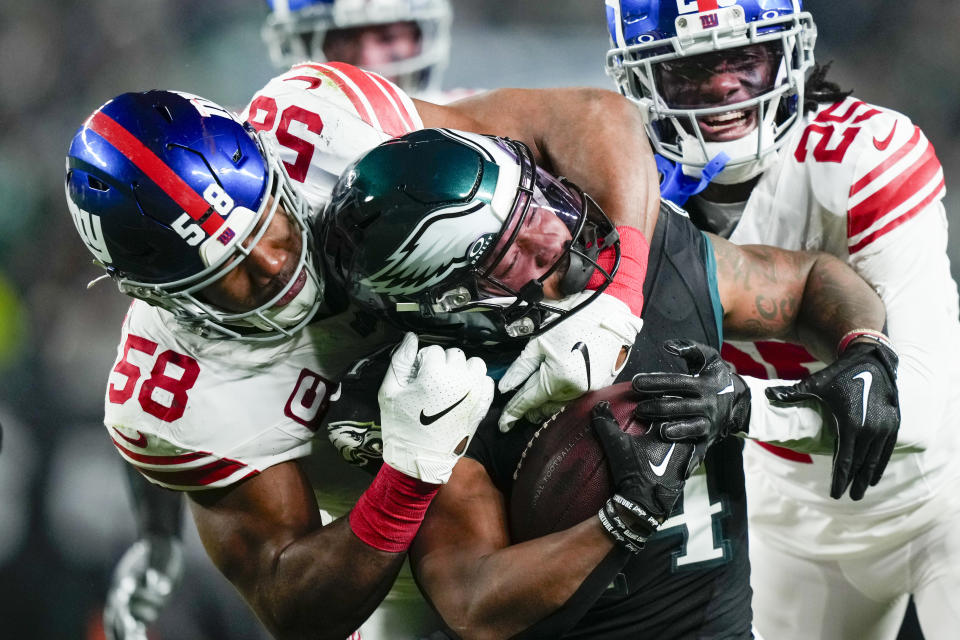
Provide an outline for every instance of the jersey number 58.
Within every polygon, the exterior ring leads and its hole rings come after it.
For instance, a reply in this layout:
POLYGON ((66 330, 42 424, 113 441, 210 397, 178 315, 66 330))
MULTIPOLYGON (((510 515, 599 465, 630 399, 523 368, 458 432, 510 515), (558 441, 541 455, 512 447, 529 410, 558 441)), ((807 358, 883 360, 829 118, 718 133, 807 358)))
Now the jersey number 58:
POLYGON ((190 356, 169 350, 162 351, 154 360, 148 376, 141 384, 142 369, 129 360, 132 351, 142 352, 152 357, 158 348, 158 343, 129 333, 123 347, 123 355, 114 368, 113 373, 124 377, 123 386, 118 386, 111 380, 108 389, 108 398, 111 403, 122 404, 131 399, 139 387, 137 399, 145 412, 166 422, 172 422, 183 416, 187 403, 187 392, 193 387, 200 373, 200 367, 196 360, 190 356))

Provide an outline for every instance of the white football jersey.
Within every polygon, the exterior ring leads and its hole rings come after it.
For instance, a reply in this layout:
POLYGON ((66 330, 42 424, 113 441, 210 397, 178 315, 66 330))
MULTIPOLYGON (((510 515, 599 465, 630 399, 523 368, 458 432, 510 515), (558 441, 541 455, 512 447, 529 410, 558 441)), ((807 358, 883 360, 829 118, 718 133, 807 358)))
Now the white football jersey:
MULTIPOLYGON (((829 498, 832 462, 830 456, 812 456, 748 442, 744 450, 752 528, 788 549, 822 557, 847 557, 879 544, 897 545, 937 514, 926 504, 960 476, 955 457, 960 447, 960 395, 954 383, 960 376, 960 328, 957 287, 952 279, 946 252, 947 228, 942 199, 945 192, 943 173, 933 148, 918 127, 901 114, 850 97, 809 114, 754 189, 730 238, 736 244, 767 244, 789 249, 825 251, 846 261, 877 290, 886 307, 888 332, 900 355, 898 379, 902 417, 897 448, 879 484, 868 489, 862 501, 854 502, 846 495, 840 502, 829 498), (777 496, 791 497, 795 512, 785 514, 777 496)), ((824 366, 801 347, 779 341, 724 344, 723 356, 742 374, 763 378, 797 379, 824 366)))
MULTIPOLYGON (((310 467, 334 467, 335 474, 351 471, 323 433, 314 439, 340 375, 354 360, 387 342, 391 336, 384 327, 351 310, 312 323, 294 338, 272 343, 205 339, 180 326, 169 312, 136 299, 125 317, 117 358, 109 378, 105 401, 105 424, 120 454, 150 480, 166 488, 188 491, 228 486, 278 463, 313 455, 310 467)), ((323 507, 337 515, 354 503, 347 495, 323 507)), ((364 489, 371 476, 360 472, 359 490, 364 489)), ((319 495, 344 493, 317 487, 319 495)))

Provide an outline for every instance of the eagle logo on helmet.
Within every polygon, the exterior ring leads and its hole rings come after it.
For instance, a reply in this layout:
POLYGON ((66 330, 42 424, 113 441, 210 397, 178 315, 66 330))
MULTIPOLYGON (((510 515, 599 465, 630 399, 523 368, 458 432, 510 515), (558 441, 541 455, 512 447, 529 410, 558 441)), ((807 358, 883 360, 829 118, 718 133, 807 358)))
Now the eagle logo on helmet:
POLYGON ((481 226, 477 216, 470 215, 489 205, 474 202, 457 208, 445 208, 434 212, 423 219, 405 241, 386 258, 384 267, 362 281, 362 285, 377 293, 404 295, 416 293, 433 286, 461 268, 475 264, 490 246, 499 230, 500 224, 493 216, 488 217, 491 224, 481 226), (477 227, 473 233, 464 229, 464 225, 477 227))

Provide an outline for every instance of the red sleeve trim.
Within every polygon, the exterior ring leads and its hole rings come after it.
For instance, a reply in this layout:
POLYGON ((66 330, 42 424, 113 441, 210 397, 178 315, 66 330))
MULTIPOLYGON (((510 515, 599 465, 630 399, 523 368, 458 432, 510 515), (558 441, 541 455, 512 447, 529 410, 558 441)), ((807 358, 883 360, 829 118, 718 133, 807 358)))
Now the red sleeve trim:
POLYGON ((942 169, 932 145, 928 143, 927 147, 920 158, 879 190, 851 208, 848 215, 848 237, 853 237, 863 232, 898 207, 905 204, 913 197, 923 192, 939 174, 942 181, 942 169))
POLYGON ((212 455, 205 452, 190 452, 182 454, 168 456, 152 455, 137 453, 126 447, 115 439, 113 439, 114 444, 123 455, 131 460, 144 464, 151 465, 174 465, 183 464, 196 461, 212 455))
POLYGON ((407 133, 416 130, 417 128, 412 117, 404 105, 403 98, 398 91, 396 86, 382 77, 376 74, 371 74, 369 77, 380 86, 381 90, 385 93, 395 107, 403 122, 405 128, 402 133, 407 133))
POLYGON ((875 180, 875 179, 900 160, 915 147, 920 140, 921 136, 920 128, 915 126, 913 136, 880 164, 852 185, 849 194, 851 197, 875 180))
MULTIPOLYGON (((191 487, 200 488, 207 487, 244 469, 247 465, 225 460, 219 460, 195 469, 173 471, 160 471, 137 466, 138 472, 162 485, 174 487, 191 487)), ((252 470, 236 481, 257 475, 260 471, 252 470)))
MULTIPOLYGON (((140 454, 131 450, 113 438, 114 444, 124 457, 143 475, 163 486, 203 488, 246 469, 248 465, 238 461, 226 458, 219 458, 207 452, 191 452, 168 456, 140 454), (210 461, 203 464, 195 464, 206 459, 210 461), (167 469, 153 467, 170 467, 167 469)), ((243 478, 260 473, 255 469, 251 469, 243 478)))
POLYGON ((333 62, 324 64, 306 63, 293 68, 307 67, 314 70, 333 81, 349 100, 361 118, 368 124, 392 136, 398 136, 408 131, 398 105, 393 102, 374 79, 374 75, 344 63, 333 62))
POLYGON ((866 236, 857 242, 849 246, 848 250, 851 255, 861 250, 882 236, 903 224, 907 222, 918 214, 934 201, 941 198, 945 195, 945 182, 941 174, 940 180, 935 190, 911 209, 895 218, 885 225, 876 231, 866 236))

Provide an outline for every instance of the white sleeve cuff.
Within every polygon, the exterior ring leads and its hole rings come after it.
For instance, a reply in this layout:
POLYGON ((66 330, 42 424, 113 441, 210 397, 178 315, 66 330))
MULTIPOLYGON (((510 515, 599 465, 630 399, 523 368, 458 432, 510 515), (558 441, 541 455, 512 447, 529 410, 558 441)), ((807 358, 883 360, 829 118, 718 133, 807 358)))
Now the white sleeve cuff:
POLYGON ((822 415, 819 402, 809 401, 790 404, 771 403, 767 398, 764 391, 767 387, 796 384, 796 381, 772 379, 766 380, 743 376, 744 381, 751 390, 751 413, 748 433, 739 435, 755 440, 787 448, 802 453, 833 456, 836 435, 832 415, 822 415))

